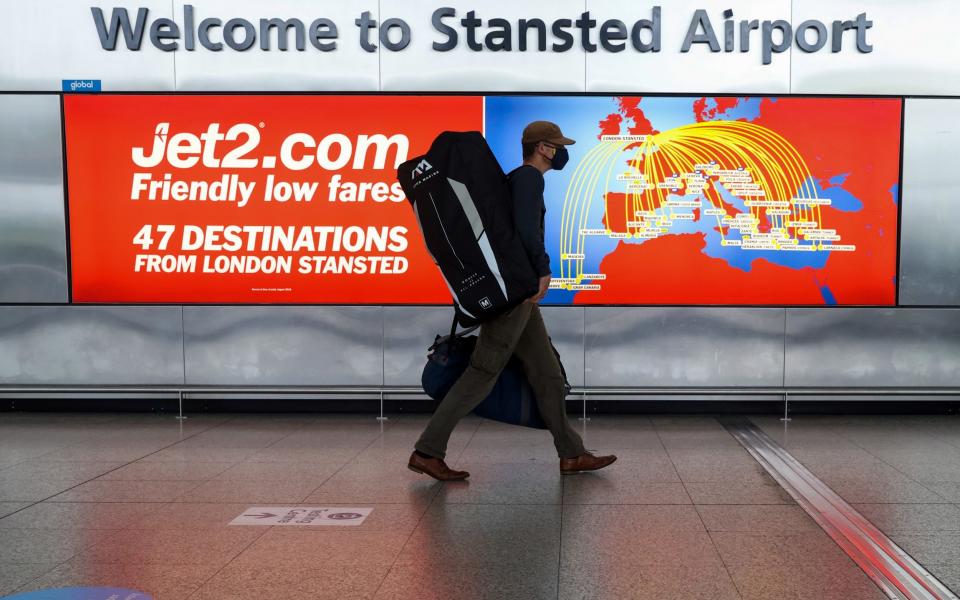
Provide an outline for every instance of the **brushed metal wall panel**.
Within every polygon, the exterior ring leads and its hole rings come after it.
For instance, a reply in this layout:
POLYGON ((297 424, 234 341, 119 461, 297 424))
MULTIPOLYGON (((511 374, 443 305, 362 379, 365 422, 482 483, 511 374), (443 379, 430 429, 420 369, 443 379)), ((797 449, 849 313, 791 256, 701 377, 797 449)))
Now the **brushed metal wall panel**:
POLYGON ((960 305, 960 237, 956 236, 957 200, 960 195, 960 181, 950 175, 956 168, 956 158, 960 153, 960 128, 956 116, 960 110, 960 99, 906 99, 903 165, 900 278, 900 304, 943 305, 960 305))
POLYGON ((147 384, 177 384, 183 382, 183 363, 180 306, 0 306, 0 384, 74 384, 78 385, 147 384))
POLYGON ((793 0, 793 23, 798 24, 808 19, 817 19, 831 28, 834 20, 844 21, 856 19, 863 12, 874 25, 867 32, 866 40, 874 47, 872 53, 862 53, 856 50, 855 30, 844 33, 841 52, 831 53, 832 36, 825 48, 815 53, 805 53, 794 46, 792 52, 791 93, 960 95, 960 46, 956 39, 957 3, 953 0, 914 0, 910 2, 847 0, 793 0))
POLYGON ((174 89, 174 53, 161 51, 149 42, 149 24, 156 18, 170 18, 172 14, 171 0, 128 0, 81 2, 74 0, 31 0, 27 2, 3 1, 4 34, 0 38, 0 90, 41 91, 61 91, 63 79, 100 79, 103 91, 155 90, 166 91, 174 89), (103 50, 91 11, 91 6, 103 9, 105 18, 109 20, 113 7, 126 8, 133 26, 140 6, 148 9, 148 19, 140 49, 131 52, 121 39, 114 51, 103 50))
POLYGON ((382 381, 382 307, 312 306, 184 306, 186 380, 188 384, 257 385, 380 385, 382 381))
MULTIPOLYGON (((576 19, 584 10, 584 0, 556 0, 532 4, 510 0, 487 0, 481 3, 453 2, 446 4, 425 0, 381 0, 381 13, 386 17, 393 16, 403 18, 411 27, 411 42, 405 49, 395 52, 381 49, 381 90, 388 91, 585 91, 585 54, 577 40, 572 48, 564 52, 536 51, 535 34, 530 34, 528 51, 473 51, 468 49, 465 29, 458 23, 472 9, 480 19, 502 18, 509 20, 514 28, 520 18, 539 18, 548 24, 560 18, 576 19), (457 46, 449 51, 436 51, 431 47, 434 42, 446 42, 446 36, 434 30, 431 24, 432 13, 443 5, 456 8, 456 15, 443 21, 459 33, 457 46)), ((481 43, 489 29, 485 26, 477 29, 476 37, 481 43)), ((513 39, 516 44, 518 33, 513 31, 513 39)), ((552 37, 547 35, 547 44, 552 43, 552 37)))
POLYGON ((586 355, 585 376, 587 386, 780 386, 783 381, 783 344, 784 310, 778 308, 646 307, 586 307, 586 355))
POLYGON ((0 95, 0 303, 67 302, 68 294, 62 156, 59 98, 53 95, 0 95))
POLYGON ((572 386, 579 387, 584 386, 584 314, 585 308, 581 307, 541 307, 542 314, 549 334, 555 347, 560 355, 569 382, 572 386))
MULTIPOLYGON (((723 11, 733 9, 734 19, 752 19, 765 20, 790 19, 790 0, 728 0, 722 3, 697 0, 673 0, 661 3, 637 2, 633 0, 586 0, 586 6, 598 23, 611 19, 620 19, 628 28, 641 19, 651 20, 653 5, 661 6, 661 51, 642 53, 634 49, 628 39, 624 51, 613 53, 602 49, 586 55, 586 90, 591 91, 628 92, 751 93, 788 93, 790 88, 790 54, 786 52, 772 57, 771 65, 763 65, 759 33, 754 31, 749 53, 739 53, 739 37, 736 53, 712 52, 703 44, 694 44, 686 54, 680 51, 688 27, 698 9, 705 9, 721 45, 724 43, 723 11)), ((649 30, 642 39, 651 40, 649 30)))
MULTIPOLYGON (((296 49, 296 35, 290 33, 287 51, 279 51, 276 27, 271 34, 269 51, 260 50, 261 31, 257 30, 257 44, 249 50, 237 51, 226 47, 221 51, 212 51, 198 46, 195 51, 177 50, 176 55, 176 90, 234 90, 299 91, 303 90, 374 91, 379 88, 379 53, 364 51, 358 41, 358 29, 353 22, 363 11, 370 11, 371 17, 379 22, 378 4, 376 0, 364 2, 317 2, 313 0, 274 0, 268 3, 238 2, 234 0, 207 0, 203 2, 175 0, 175 20, 183 27, 184 4, 194 5, 194 23, 209 17, 246 19, 259 28, 260 18, 299 19, 304 25, 306 36, 303 52, 296 49), (314 47, 309 40, 309 26, 317 18, 328 18, 337 25, 338 35, 337 44, 334 50, 323 52, 314 47)), ((222 42, 222 29, 216 29, 211 41, 222 42)))
POLYGON ((790 386, 960 386, 960 309, 928 309, 832 308, 828 309, 787 309, 786 384, 790 386))

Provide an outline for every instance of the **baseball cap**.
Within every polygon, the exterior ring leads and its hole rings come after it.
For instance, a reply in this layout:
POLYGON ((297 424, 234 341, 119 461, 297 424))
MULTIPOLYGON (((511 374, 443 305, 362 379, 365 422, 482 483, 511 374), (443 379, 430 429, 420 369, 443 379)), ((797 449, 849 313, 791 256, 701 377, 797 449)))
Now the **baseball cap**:
POLYGON ((521 143, 531 143, 545 141, 559 145, 570 145, 575 143, 575 140, 565 137, 557 124, 550 122, 541 120, 532 122, 525 127, 522 134, 521 143))

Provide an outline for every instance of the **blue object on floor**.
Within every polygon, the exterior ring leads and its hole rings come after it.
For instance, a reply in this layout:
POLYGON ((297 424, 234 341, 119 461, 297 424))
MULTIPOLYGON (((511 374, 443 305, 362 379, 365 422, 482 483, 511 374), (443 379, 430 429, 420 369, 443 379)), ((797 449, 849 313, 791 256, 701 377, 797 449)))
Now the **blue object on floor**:
MULTIPOLYGON (((548 429, 536 405, 536 400, 519 360, 512 357, 489 394, 473 411, 478 416, 506 423, 541 429, 548 429)), ((433 399, 442 400, 468 366, 470 357, 476 343, 477 337, 456 335, 452 338, 437 336, 423 371, 421 381, 424 391, 433 399)))

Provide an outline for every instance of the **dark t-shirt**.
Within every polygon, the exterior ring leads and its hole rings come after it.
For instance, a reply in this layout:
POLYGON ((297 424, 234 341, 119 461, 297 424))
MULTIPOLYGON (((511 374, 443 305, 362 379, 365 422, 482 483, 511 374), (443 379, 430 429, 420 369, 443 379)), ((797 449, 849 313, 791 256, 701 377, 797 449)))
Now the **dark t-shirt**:
POLYGON ((544 179, 542 173, 536 168, 530 165, 522 165, 509 174, 512 196, 514 220, 517 231, 528 256, 539 277, 551 274, 550 259, 545 250, 544 241, 544 221, 545 207, 543 195, 544 187, 544 179))

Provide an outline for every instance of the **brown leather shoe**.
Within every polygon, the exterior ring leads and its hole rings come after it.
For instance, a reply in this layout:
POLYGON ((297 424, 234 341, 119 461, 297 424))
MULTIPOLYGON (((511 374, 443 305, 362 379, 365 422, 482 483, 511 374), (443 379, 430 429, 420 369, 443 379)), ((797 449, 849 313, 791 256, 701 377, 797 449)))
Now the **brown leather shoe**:
POLYGON ((435 479, 442 481, 465 480, 470 474, 466 471, 461 471, 450 469, 446 464, 443 459, 437 458, 423 458, 415 453, 412 453, 408 463, 408 468, 413 471, 431 476, 435 479))
POLYGON ((561 474, 575 473, 583 471, 589 471, 601 469, 613 463, 618 458, 614 455, 596 456, 588 452, 586 452, 578 456, 571 458, 566 458, 560 459, 560 468, 561 474))

